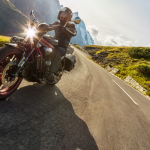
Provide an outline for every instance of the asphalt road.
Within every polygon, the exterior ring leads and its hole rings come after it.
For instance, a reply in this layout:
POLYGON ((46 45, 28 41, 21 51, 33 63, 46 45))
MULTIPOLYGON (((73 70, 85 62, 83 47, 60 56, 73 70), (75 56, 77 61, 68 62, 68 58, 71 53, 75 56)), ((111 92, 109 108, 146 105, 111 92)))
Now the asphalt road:
POLYGON ((0 101, 0 150, 99 150, 150 150, 150 100, 134 89, 132 88, 116 77, 112 75, 93 62, 86 58, 85 54, 79 50, 75 50, 75 54, 77 58, 77 64, 73 70, 63 75, 62 79, 56 86, 40 85, 36 83, 31 83, 24 81, 22 83, 16 92, 10 97, 8 101, 0 101))

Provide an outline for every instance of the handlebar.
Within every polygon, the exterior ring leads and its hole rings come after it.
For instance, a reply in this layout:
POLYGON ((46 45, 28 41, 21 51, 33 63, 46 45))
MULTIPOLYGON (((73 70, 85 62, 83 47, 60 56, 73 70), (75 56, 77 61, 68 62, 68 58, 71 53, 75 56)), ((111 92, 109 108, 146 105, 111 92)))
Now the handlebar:
MULTIPOLYGON (((70 33, 74 35, 76 35, 76 33, 71 32, 69 29, 63 26, 61 27, 63 27, 70 33)), ((47 32, 54 30, 54 28, 53 27, 49 27, 47 30, 47 32)))

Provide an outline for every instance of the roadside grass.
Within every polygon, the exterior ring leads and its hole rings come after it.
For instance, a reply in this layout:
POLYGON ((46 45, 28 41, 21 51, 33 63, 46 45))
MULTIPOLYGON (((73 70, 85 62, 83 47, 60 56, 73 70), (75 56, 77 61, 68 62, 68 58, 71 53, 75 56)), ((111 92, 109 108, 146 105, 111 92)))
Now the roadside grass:
MULTIPOLYGON (((108 65, 109 65, 116 68, 120 70, 116 75, 115 73, 115 75, 124 80, 128 75, 130 76, 136 81, 149 92, 145 93, 149 96, 150 96, 150 58, 149 56, 150 48, 144 47, 123 47, 105 46, 91 45, 87 45, 82 48, 84 48, 90 52, 90 50, 91 48, 94 53, 94 48, 96 49, 94 55, 96 55, 104 51, 108 51, 110 52, 106 58, 107 59, 112 60, 110 59, 115 60, 109 63, 101 65, 99 64, 100 66, 105 67, 108 65)), ((95 60, 94 62, 96 62, 95 60)))
POLYGON ((76 43, 72 45, 78 49, 82 50, 83 48, 77 44, 76 43))
POLYGON ((75 46, 74 47, 84 52, 89 54, 88 51, 87 51, 82 47, 75 43, 71 45, 75 46))
POLYGON ((103 47, 104 46, 94 45, 86 45, 82 48, 87 49, 102 49, 103 47))
POLYGON ((3 36, 0 36, 0 47, 4 46, 6 44, 4 43, 9 43, 10 42, 10 38, 12 37, 3 36))

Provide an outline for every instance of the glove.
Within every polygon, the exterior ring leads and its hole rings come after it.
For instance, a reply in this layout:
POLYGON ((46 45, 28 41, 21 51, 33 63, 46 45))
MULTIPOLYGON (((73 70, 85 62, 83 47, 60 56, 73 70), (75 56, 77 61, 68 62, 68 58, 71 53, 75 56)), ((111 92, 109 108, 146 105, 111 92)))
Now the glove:
POLYGON ((75 30, 72 28, 67 28, 67 30, 72 31, 70 32, 75 33, 75 30))

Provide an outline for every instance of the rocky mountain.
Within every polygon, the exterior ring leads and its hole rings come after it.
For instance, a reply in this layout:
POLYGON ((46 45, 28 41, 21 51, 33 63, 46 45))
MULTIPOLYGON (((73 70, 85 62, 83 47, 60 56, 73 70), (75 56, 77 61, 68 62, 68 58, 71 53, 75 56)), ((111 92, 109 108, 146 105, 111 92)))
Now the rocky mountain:
MULTIPOLYGON (((86 27, 83 20, 81 20, 81 23, 77 25, 76 24, 77 35, 71 39, 71 43, 75 43, 81 46, 88 45, 93 45, 94 43, 94 41, 90 34, 86 29, 86 27)), ((78 12, 74 12, 76 13, 73 13, 73 18, 78 17, 79 17, 78 14, 78 12)))
POLYGON ((3 35, 10 35, 10 36, 14 34, 14 33, 18 33, 22 31, 21 26, 21 24, 25 24, 28 19, 21 11, 16 8, 13 4, 8 1, 10 0, 0 0, 0 34, 3 35))
POLYGON ((39 22, 45 22, 49 24, 57 20, 57 15, 61 7, 61 4, 60 6, 59 0, 20 0, 22 1, 18 0, 10 0, 11 3, 15 5, 14 6, 22 12, 28 17, 30 18, 30 13, 32 9, 33 11, 34 9, 36 18, 38 18, 39 22))
MULTIPOLYGON (((59 10, 64 6, 60 5, 59 0, 14 0, 0 0, 0 34, 4 35, 8 35, 21 32, 21 27, 19 27, 20 24, 24 25, 27 21, 27 18, 30 18, 30 14, 31 10, 35 10, 35 15, 39 22, 45 22, 49 24, 54 22, 57 21, 57 17, 59 10), (16 30, 19 29, 18 31, 16 30)), ((81 46, 94 44, 94 42, 89 32, 87 31, 84 23, 82 19, 82 22, 78 25, 76 25, 77 33, 78 31, 77 36, 72 38, 71 43, 76 43, 81 46)), ((73 17, 79 16, 78 15, 78 13, 74 13, 73 17)), ((52 31, 50 34, 54 35, 54 33, 52 31)))

